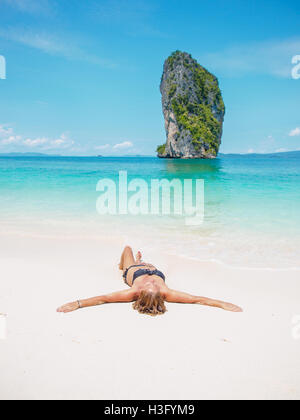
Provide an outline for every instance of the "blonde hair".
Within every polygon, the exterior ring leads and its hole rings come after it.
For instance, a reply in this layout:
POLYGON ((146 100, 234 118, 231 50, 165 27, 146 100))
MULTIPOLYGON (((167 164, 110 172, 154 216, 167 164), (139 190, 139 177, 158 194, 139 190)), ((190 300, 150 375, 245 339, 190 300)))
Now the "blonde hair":
POLYGON ((146 314, 151 316, 155 316, 164 314, 167 310, 165 306, 164 299, 160 292, 154 293, 150 293, 146 291, 142 291, 139 296, 137 300, 133 304, 133 309, 138 311, 141 314, 146 314))

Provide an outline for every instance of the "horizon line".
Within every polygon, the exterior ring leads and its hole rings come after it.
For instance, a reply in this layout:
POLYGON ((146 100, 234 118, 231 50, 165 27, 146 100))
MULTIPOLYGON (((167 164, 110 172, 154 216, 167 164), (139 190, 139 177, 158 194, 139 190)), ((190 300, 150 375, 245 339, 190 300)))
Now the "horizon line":
MULTIPOLYGON (((52 157, 89 158, 121 158, 150 157, 159 157, 156 155, 144 154, 120 155, 70 155, 54 154, 50 154, 39 152, 8 152, 6 153, 0 153, 0 158, 1 156, 32 157, 52 157)), ((244 156, 250 156, 257 155, 261 156, 268 155, 282 155, 292 153, 300 153, 300 150, 292 150, 288 151, 274 152, 269 152, 265 153, 261 152, 246 153, 230 152, 225 153, 223 152, 219 153, 216 158, 219 156, 233 155, 244 156)), ((176 159, 179 160, 184 160, 182 159, 176 159)))

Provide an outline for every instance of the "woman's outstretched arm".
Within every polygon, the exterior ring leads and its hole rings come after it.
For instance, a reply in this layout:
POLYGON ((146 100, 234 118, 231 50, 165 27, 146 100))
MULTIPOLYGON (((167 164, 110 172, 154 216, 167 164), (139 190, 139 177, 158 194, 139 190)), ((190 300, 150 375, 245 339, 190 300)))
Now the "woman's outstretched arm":
POLYGON ((65 313, 74 311, 83 308, 89 307, 96 306, 108 303, 127 302, 133 302, 135 295, 135 291, 131 290, 125 290, 116 292, 106 295, 91 298, 83 300, 80 300, 66 304, 58 308, 56 312, 65 313))
POLYGON ((235 305, 228 303, 224 302, 203 297, 195 296, 182 292, 173 290, 169 290, 166 294, 165 298, 167 302, 180 303, 198 304, 208 306, 219 308, 227 311, 236 312, 244 312, 241 308, 235 305))

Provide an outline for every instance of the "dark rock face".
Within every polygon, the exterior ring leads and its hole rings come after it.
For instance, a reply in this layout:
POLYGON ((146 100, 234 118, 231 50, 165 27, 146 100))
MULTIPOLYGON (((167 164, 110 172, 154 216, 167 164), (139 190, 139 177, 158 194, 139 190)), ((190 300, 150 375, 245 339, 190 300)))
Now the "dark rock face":
POLYGON ((162 102, 167 138, 166 144, 158 147, 157 150, 158 156, 162 158, 183 158, 187 159, 196 158, 203 158, 212 159, 217 156, 221 142, 225 108, 217 78, 200 65, 189 54, 177 51, 170 56, 165 62, 163 74, 160 88, 162 96, 162 102))

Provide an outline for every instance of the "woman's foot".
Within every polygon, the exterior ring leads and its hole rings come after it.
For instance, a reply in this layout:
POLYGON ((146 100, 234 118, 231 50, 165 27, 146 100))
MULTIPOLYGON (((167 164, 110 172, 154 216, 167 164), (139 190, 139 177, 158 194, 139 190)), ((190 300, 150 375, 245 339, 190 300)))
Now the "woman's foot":
POLYGON ((140 264, 142 261, 142 255, 140 251, 136 254, 136 263, 140 264))

